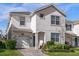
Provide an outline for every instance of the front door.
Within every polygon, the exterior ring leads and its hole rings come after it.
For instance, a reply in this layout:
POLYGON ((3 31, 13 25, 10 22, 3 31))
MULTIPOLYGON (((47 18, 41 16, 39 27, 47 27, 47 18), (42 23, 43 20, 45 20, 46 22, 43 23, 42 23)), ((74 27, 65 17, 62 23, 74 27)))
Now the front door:
POLYGON ((75 46, 78 46, 77 38, 75 38, 75 46))
POLYGON ((33 34, 33 47, 35 47, 35 34, 33 34))
POLYGON ((44 41, 44 32, 39 32, 38 37, 39 47, 41 47, 43 45, 44 41))

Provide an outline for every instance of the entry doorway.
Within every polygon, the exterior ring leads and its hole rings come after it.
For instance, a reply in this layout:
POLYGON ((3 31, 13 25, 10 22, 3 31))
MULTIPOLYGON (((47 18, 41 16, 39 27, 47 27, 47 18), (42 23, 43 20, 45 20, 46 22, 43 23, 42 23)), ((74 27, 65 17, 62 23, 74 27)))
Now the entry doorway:
POLYGON ((33 47, 35 47, 35 33, 33 33, 33 47))
POLYGON ((75 39, 75 45, 77 48, 78 45, 78 41, 76 37, 75 39))
POLYGON ((39 47, 43 45, 44 41, 44 32, 39 32, 38 35, 38 41, 39 47))

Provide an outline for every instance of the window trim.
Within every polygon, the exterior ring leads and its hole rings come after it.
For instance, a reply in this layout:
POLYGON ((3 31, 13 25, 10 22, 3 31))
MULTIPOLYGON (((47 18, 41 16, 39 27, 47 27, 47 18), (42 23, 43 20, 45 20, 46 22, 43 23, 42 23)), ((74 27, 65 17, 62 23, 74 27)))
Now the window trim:
POLYGON ((25 26, 25 19, 25 17, 24 16, 20 16, 20 25, 21 26, 25 26), (24 24, 21 24, 21 21, 24 21, 24 24), (22 18, 24 18, 23 20, 21 18, 22 18))
POLYGON ((72 31, 72 24, 66 24, 66 30, 68 31, 72 31))
POLYGON ((52 34, 59 34, 59 37, 58 37, 55 35, 54 39, 53 39, 53 41, 55 41, 55 42, 59 42, 60 39, 60 33, 51 33, 51 41, 52 41, 52 34), (58 41, 57 41, 58 38, 58 41), (54 40, 55 39, 55 40, 54 40))
POLYGON ((60 25, 60 16, 55 15, 51 15, 51 21, 51 25, 60 25), (55 18, 55 19, 56 20, 52 20, 52 16, 56 17, 55 18), (57 20, 57 17, 59 17, 59 20, 57 20), (52 23, 52 21, 54 21, 54 23, 52 23), (59 24, 56 23, 59 22, 59 24))

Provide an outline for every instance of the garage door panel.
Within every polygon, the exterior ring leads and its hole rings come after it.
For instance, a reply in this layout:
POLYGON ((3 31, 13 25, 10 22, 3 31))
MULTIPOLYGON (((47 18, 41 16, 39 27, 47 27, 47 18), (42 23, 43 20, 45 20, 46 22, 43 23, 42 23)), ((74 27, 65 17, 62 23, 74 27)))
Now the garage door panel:
POLYGON ((34 40, 30 39, 26 38, 28 37, 18 37, 17 40, 17 44, 16 48, 27 48, 31 47, 33 43, 31 42, 34 40))

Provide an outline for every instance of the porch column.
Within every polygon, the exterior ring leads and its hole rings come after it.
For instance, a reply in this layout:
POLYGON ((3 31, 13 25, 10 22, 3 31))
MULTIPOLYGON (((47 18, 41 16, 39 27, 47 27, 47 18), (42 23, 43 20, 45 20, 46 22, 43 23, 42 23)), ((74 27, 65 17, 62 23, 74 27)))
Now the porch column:
POLYGON ((35 49, 38 49, 38 33, 35 33, 35 49))
POLYGON ((46 33, 44 33, 44 42, 42 43, 46 43, 46 33))

